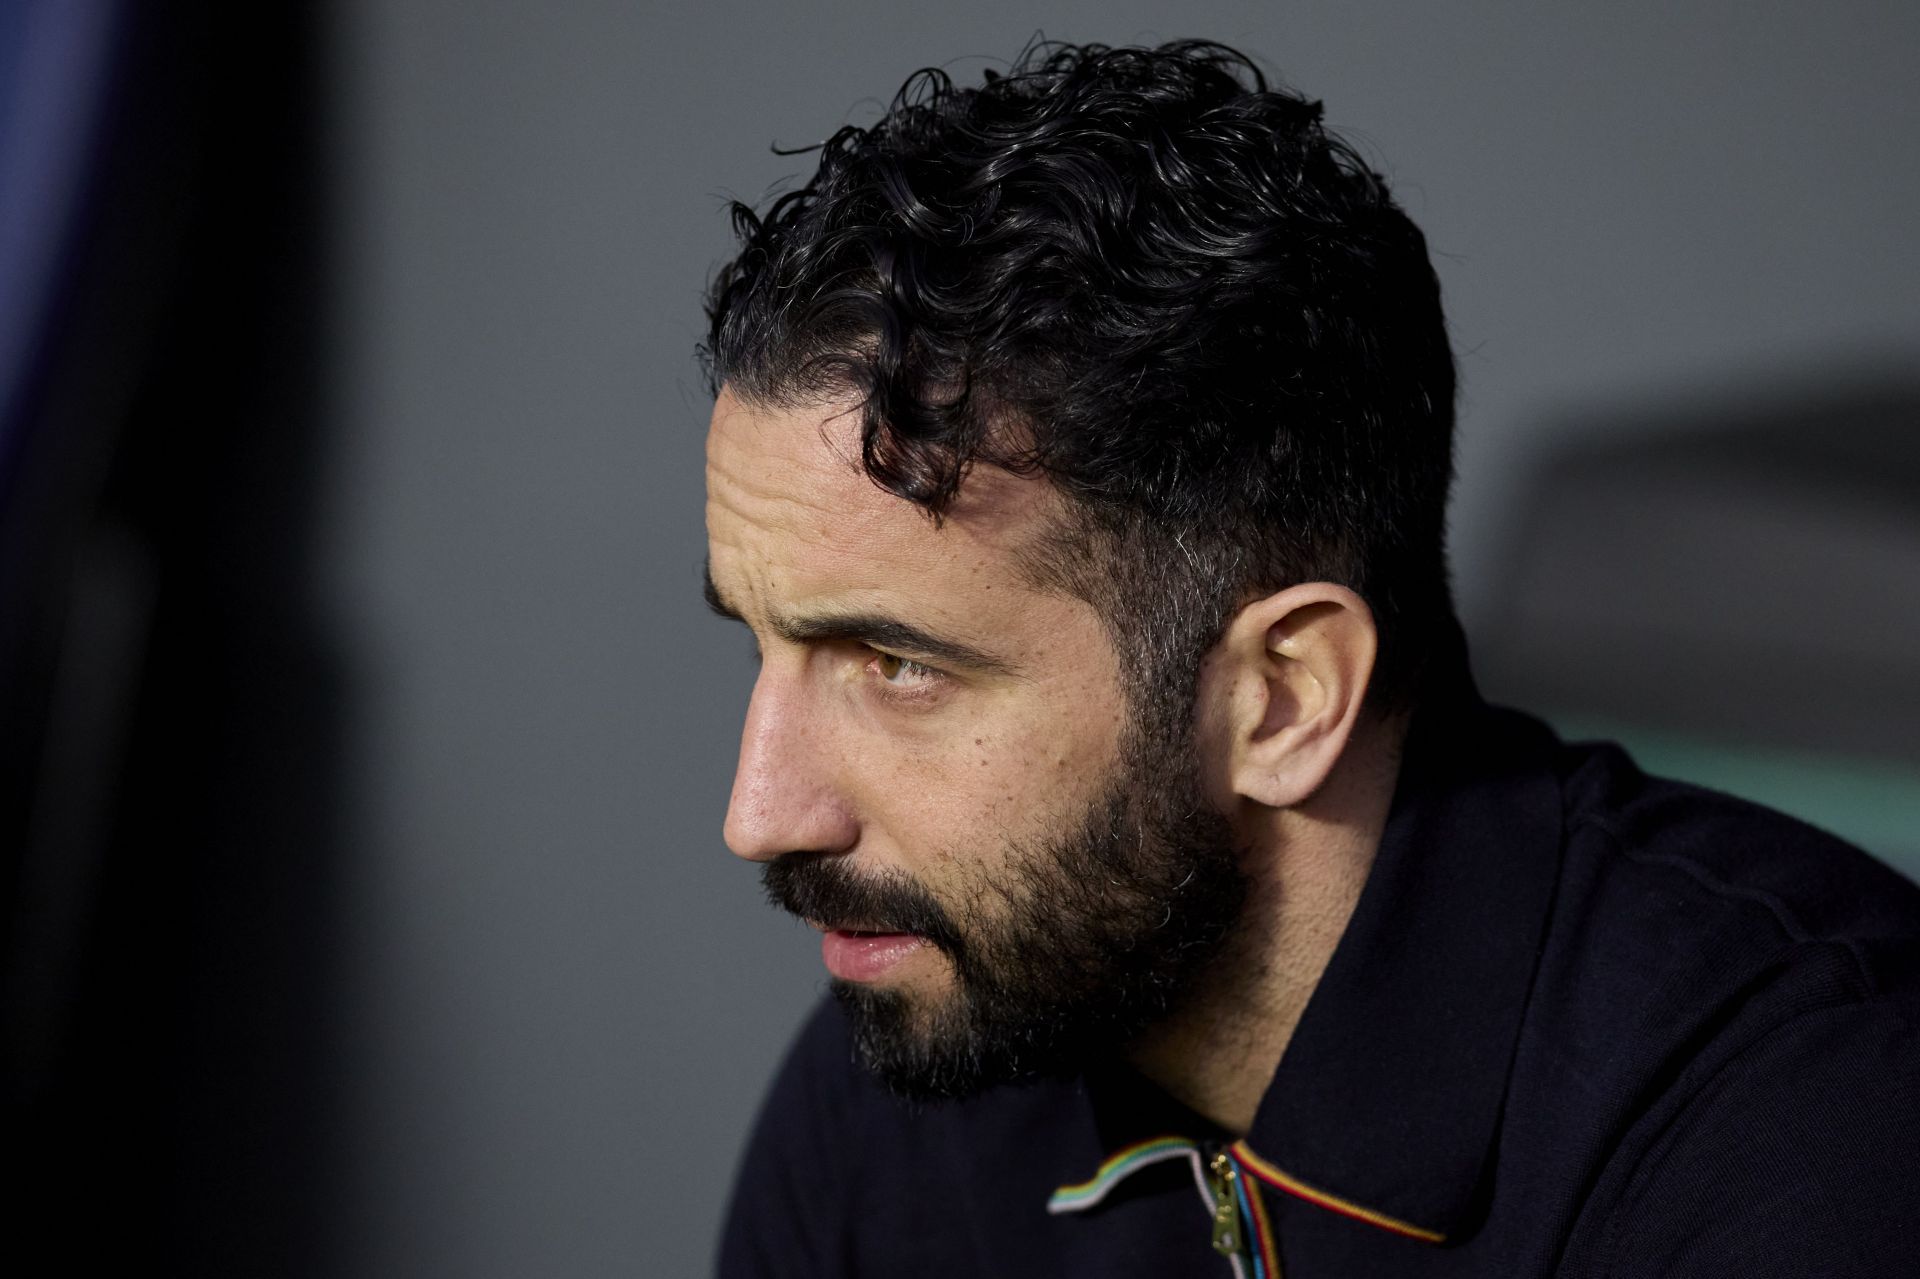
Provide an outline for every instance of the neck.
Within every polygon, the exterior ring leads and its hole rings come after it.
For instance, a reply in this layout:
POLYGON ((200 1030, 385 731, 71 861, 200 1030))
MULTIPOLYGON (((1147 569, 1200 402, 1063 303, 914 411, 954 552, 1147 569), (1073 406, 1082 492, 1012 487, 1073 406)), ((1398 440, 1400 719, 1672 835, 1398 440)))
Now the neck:
POLYGON ((1131 1064, 1184 1105, 1235 1135, 1244 1134, 1355 908, 1378 849, 1397 778, 1404 719, 1360 729, 1325 784, 1307 802, 1286 810, 1263 809, 1240 814, 1240 833, 1248 850, 1249 898, 1241 922, 1206 977, 1180 1009, 1129 1045, 1131 1064))

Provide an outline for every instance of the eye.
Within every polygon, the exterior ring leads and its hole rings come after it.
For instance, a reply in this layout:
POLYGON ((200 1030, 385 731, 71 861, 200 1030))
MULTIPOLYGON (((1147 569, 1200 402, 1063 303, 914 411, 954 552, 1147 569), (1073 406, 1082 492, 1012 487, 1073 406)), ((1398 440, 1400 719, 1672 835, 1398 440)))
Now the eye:
POLYGON ((895 689, 905 691, 919 688, 939 678, 940 673, 929 666, 885 652, 876 651, 866 668, 877 674, 884 683, 895 689))

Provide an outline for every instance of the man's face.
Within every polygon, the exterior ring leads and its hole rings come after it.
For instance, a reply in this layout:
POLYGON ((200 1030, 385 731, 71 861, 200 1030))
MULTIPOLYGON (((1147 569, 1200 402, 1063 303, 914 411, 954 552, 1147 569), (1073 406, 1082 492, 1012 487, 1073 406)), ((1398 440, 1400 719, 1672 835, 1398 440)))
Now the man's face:
POLYGON ((823 956, 869 1064, 903 1093, 946 1096, 1033 1071, 1054 1069, 1129 1038, 1167 1010, 1218 946, 1245 893, 1225 821, 1203 800, 1189 741, 1146 741, 1135 728, 1113 647, 1090 604, 1033 586, 1018 565, 1060 512, 1046 482, 978 467, 942 524, 874 485, 858 468, 857 418, 831 408, 798 411, 751 406, 722 391, 708 440, 709 573, 717 602, 751 626, 762 651, 725 829, 732 850, 764 865, 773 899, 823 930, 823 956))

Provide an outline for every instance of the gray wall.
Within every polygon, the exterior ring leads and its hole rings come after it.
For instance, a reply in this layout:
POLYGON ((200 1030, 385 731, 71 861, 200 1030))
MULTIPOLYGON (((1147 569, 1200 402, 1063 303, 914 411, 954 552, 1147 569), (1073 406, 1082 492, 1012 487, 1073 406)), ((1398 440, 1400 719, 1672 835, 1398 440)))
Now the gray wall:
POLYGON ((804 169, 766 146, 818 140, 925 62, 1010 56, 1032 32, 1115 43, 1204 34, 1244 46, 1314 96, 1388 174, 1436 249, 1465 379, 1456 558, 1470 625, 1478 614, 1511 486, 1550 427, 1615 403, 1679 402, 1769 380, 1872 373, 1920 350, 1915 240, 1918 7, 1907 3, 1305 3, 1073 4, 635 5, 566 0, 365 0, 345 6, 336 39, 343 309, 328 588, 356 662, 364 728, 356 750, 343 1069, 353 1183, 342 1272, 358 1276, 683 1275, 704 1269, 742 1133, 784 1041, 821 982, 810 940, 759 904, 753 873, 727 856, 718 834, 750 671, 746 641, 700 608, 702 396, 691 360, 702 283, 728 245, 718 201, 804 169))

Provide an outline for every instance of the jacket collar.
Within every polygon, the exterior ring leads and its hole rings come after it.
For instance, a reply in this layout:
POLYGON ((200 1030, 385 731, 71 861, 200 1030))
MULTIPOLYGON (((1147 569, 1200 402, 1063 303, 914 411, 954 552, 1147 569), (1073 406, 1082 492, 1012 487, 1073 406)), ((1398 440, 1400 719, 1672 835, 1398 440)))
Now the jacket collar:
POLYGON ((1469 1232, 1484 1205, 1488 1166, 1559 867, 1562 826, 1560 789, 1551 767, 1555 740, 1542 724, 1483 704, 1466 673, 1464 646, 1456 644, 1413 719, 1387 827, 1354 913, 1261 1102, 1251 1130, 1235 1148, 1249 1172, 1284 1192, 1394 1232, 1437 1242, 1469 1232))

